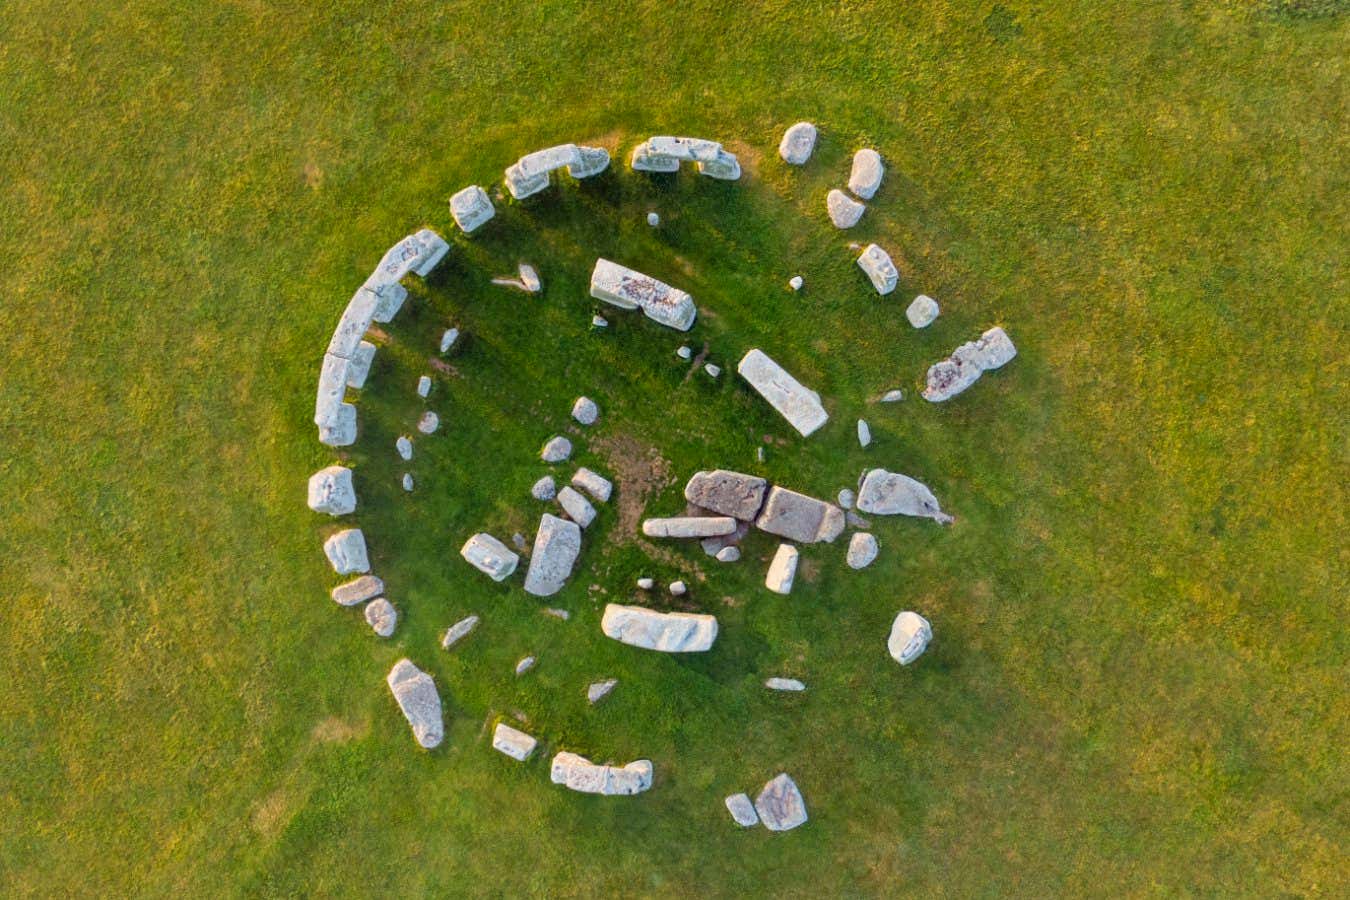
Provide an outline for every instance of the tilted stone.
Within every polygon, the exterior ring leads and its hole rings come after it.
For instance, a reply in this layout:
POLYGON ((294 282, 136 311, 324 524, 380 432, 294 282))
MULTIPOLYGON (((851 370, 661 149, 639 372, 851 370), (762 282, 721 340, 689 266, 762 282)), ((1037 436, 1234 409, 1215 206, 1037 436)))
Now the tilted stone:
POLYGON ((403 714, 409 723, 419 745, 428 749, 438 746, 443 738, 444 726, 440 699, 432 677, 418 668, 405 657, 396 663, 387 676, 387 683, 403 714))
POLYGON ((749 351, 738 364, 738 373, 805 438, 822 426, 829 418, 821 403, 819 394, 804 386, 762 351, 756 348, 749 351))
POLYGON ((657 538, 667 538, 688 539, 730 534, 736 530, 736 520, 727 516, 715 517, 690 517, 654 518, 645 520, 641 526, 645 536, 657 538))
POLYGON ((831 189, 826 197, 827 212, 832 223, 837 229, 847 229, 856 225, 861 218, 866 208, 865 204, 858 202, 839 189, 831 189))
POLYGON ((766 479, 732 471, 718 470, 696 472, 689 480, 684 490, 684 497, 691 504, 725 516, 747 521, 753 520, 761 510, 768 485, 766 479))
POLYGON ((597 500, 601 502, 608 502, 612 494, 613 486, 611 482, 593 471, 585 467, 580 467, 572 477, 571 483, 574 487, 584 490, 597 500))
POLYGON ((481 620, 478 615, 470 615, 459 621, 448 629, 442 640, 443 649, 449 649, 474 630, 481 620))
POLYGON ((798 122, 788 128, 781 139, 778 151, 781 158, 786 162, 792 165, 801 165, 808 161, 813 152, 817 137, 817 129, 814 124, 807 122, 798 122))
POLYGON ((398 618, 396 608, 385 598, 380 598, 370 602, 365 608, 364 615, 367 622, 377 636, 386 638, 392 635, 396 629, 398 618))
POLYGON ((799 559, 799 552, 796 547, 788 544, 780 544, 767 572, 765 582, 767 588, 779 594, 786 595, 790 594, 795 581, 795 576, 799 559))
POLYGON ((331 565, 338 574, 349 574, 366 573, 370 568, 365 540, 361 530, 352 528, 340 531, 329 537, 322 546, 331 565))
POLYGON ((856 260, 858 265, 868 277, 876 291, 883 296, 893 292, 898 282, 898 271, 887 252, 878 245, 874 243, 868 245, 856 260))
POLYGON ((519 560, 518 555, 493 536, 486 533, 476 533, 469 538, 461 549, 462 558, 497 582, 503 581, 516 570, 519 560))
POLYGON ((587 528, 595 518, 596 512, 593 506, 580 493, 568 485, 558 491, 557 500, 567 515, 582 528, 587 528))
POLYGON ((773 485, 769 491, 762 511, 754 524, 761 530, 801 543, 832 542, 842 531, 846 521, 842 510, 833 504, 773 485))
POLYGON ((550 596, 561 590, 570 574, 581 549, 581 532, 577 524, 546 513, 542 516, 534 542, 532 555, 525 579, 524 588, 527 593, 537 596, 550 596))
POLYGON ((932 402, 942 402, 962 392, 980 378, 984 371, 1000 368, 1016 356, 1016 348, 1002 328, 994 327, 983 333, 979 340, 961 345, 947 360, 941 361, 928 369, 924 398, 932 402))
POLYGON ((556 754, 552 761, 550 775, 552 782, 578 792, 605 795, 631 795, 643 792, 651 787, 654 766, 647 760, 637 760, 622 767, 595 764, 580 755, 564 751, 556 754))
POLYGON ((938 317, 940 309, 936 300, 924 294, 919 294, 906 310, 906 317, 914 328, 925 328, 938 317))
POLYGON ((879 515, 902 515, 931 518, 943 525, 953 521, 952 517, 943 513, 936 498, 926 485, 908 476, 878 468, 868 471, 864 477, 858 496, 857 508, 862 512, 879 515))
POLYGON ((857 532, 851 536, 846 556, 846 563, 851 569, 858 570, 866 567, 877 558, 879 550, 877 540, 872 534, 864 532, 857 532))
POLYGON ((759 824, 759 817, 755 810, 753 803, 745 792, 727 796, 724 802, 737 825, 743 827, 752 827, 759 824))
POLYGON ((602 630, 605 635, 622 643, 641 648, 671 653, 702 652, 710 649, 717 636, 718 626, 716 618, 711 615, 684 613, 662 613, 642 607, 613 604, 608 604, 602 618, 602 630))
POLYGON ((535 738, 504 723, 498 723, 495 727, 492 744, 493 748, 506 755, 519 761, 527 761, 533 753, 538 743, 535 738))
POLYGON ((894 619, 887 645, 889 654, 902 665, 907 665, 917 659, 925 650, 932 638, 931 624, 923 617, 913 611, 903 611, 894 619))
POLYGON ((487 193, 479 185, 470 185, 452 195, 449 202, 451 214, 459 228, 466 234, 471 233, 494 217, 495 209, 487 193))
POLYGON ((645 316, 659 323, 681 331, 689 331, 698 313, 692 297, 688 293, 649 276, 603 258, 598 258, 593 269, 590 284, 590 296, 623 309, 641 309, 645 316))
POLYGON ((354 606, 380 596, 384 591, 384 585, 381 579, 373 575, 364 575, 333 588, 331 592, 332 600, 342 606, 354 606))
POLYGON ((351 469, 336 464, 320 470, 309 477, 307 504, 314 511, 335 516, 345 515, 355 511, 357 504, 357 497, 354 487, 351 469))
POLYGON ((885 169, 881 157, 875 150, 869 148, 858 151, 854 154, 848 185, 850 191, 863 200, 869 200, 874 196, 882 181, 885 169))
POLYGON ((755 801, 755 807, 762 823, 771 831, 786 831, 804 824, 808 819, 804 800, 797 786, 786 773, 781 773, 766 784, 755 801))

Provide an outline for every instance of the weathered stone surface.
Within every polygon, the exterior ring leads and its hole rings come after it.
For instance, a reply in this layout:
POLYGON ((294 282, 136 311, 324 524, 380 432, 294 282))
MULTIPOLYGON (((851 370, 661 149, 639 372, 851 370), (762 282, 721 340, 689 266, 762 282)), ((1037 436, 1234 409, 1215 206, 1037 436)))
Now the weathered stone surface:
POLYGON ((413 453, 413 445, 411 439, 407 436, 400 436, 396 441, 396 450, 400 458, 406 461, 411 460, 413 453))
POLYGON ((854 155, 848 185, 850 191, 863 200, 869 200, 874 196, 882 181, 884 174, 884 166, 880 156, 876 151, 869 148, 857 151, 854 155))
POLYGON ((912 611, 902 611, 894 620, 888 640, 888 651, 893 658, 902 665, 907 665, 917 659, 925 650, 932 638, 931 625, 926 619, 912 611))
POLYGON ((554 499, 556 495, 556 487, 554 479, 550 476, 544 476, 537 480, 531 488, 531 495, 536 499, 542 501, 549 501, 554 499))
POLYGON ((580 467, 571 479, 572 486, 585 491, 600 502, 608 502, 612 494, 613 486, 611 482, 593 471, 585 467, 580 467))
POLYGON ((765 681, 765 687, 771 690, 789 692, 802 692, 806 690, 805 684, 799 680, 779 677, 771 677, 765 681))
POLYGON ((495 209, 487 193, 479 185, 470 185, 452 195, 449 202, 451 214, 459 228, 466 234, 471 233, 495 216, 495 209))
POLYGON ((444 727, 440 699, 431 676, 417 668, 410 660, 403 658, 393 666, 386 679, 390 690, 409 724, 419 745, 428 749, 438 746, 443 739, 444 727))
POLYGON ((545 444, 541 451, 541 459, 548 463, 557 463, 567 460, 572 452, 572 443, 568 438, 559 435, 552 438, 545 444))
POLYGON ((655 538, 675 538, 680 539, 701 538, 732 533, 736 528, 735 520, 725 515, 715 517, 689 517, 655 518, 645 520, 642 525, 644 535, 655 538))
POLYGON ((952 517, 943 513, 936 498, 927 486, 908 476, 878 468, 868 471, 864 477, 858 497, 858 509, 863 512, 879 515, 902 515, 931 518, 943 525, 953 521, 952 517))
POLYGON ((851 536, 846 556, 847 565, 851 568, 857 570, 867 567, 876 559, 879 551, 878 542, 872 534, 864 532, 856 532, 851 536))
POLYGON ((854 506, 856 502, 856 495, 854 491, 846 488, 839 491, 837 497, 837 505, 846 510, 851 510, 854 506))
POLYGON ((785 773, 781 773, 766 784, 755 801, 755 808, 762 823, 771 831, 786 831, 804 824, 808 817, 803 797, 793 780, 785 773))
POLYGON ((521 658, 517 663, 514 671, 517 676, 522 675, 534 667, 536 663, 536 658, 532 655, 521 658))
POLYGON ((866 208, 865 204, 858 202, 839 189, 831 189, 827 195, 827 211, 832 224, 839 229, 847 229, 856 225, 861 218, 866 208))
MULTIPOLYGON (((422 229, 397 243, 387 251, 376 269, 367 280, 366 285, 377 291, 384 287, 398 282, 410 272, 426 278, 448 251, 449 246, 440 236, 430 229, 422 229)), ((381 311, 376 313, 375 321, 388 322, 389 318, 381 318, 381 311)))
POLYGON ((389 282, 373 287, 377 301, 372 321, 384 324, 391 322, 396 315, 400 311, 408 296, 407 289, 397 282, 389 282))
POLYGON ((721 515, 743 520, 754 520, 762 507, 768 484, 763 478, 727 470, 698 471, 689 479, 684 490, 685 499, 690 503, 721 515))
POLYGON ((757 348, 749 351, 738 364, 738 373, 805 438, 822 426, 829 418, 821 403, 819 394, 805 387, 766 354, 757 348))
POLYGON ((906 316, 911 325, 915 328, 925 328, 938 317, 940 309, 936 300, 924 294, 919 294, 912 302, 906 310, 906 316))
POLYGON ((708 651, 717 637, 718 625, 715 616, 689 613, 662 613, 642 607, 608 604, 602 618, 602 631, 606 636, 635 647, 673 653, 708 651))
POLYGON ((542 283, 537 271, 533 266, 525 263, 518 264, 518 273, 520 281, 526 291, 530 293, 539 293, 542 289, 542 283))
POLYGON ((752 827, 759 824, 759 817, 750 798, 743 792, 726 797, 724 802, 734 821, 743 828, 752 827))
POLYGON ((542 516, 534 542, 532 555, 525 579, 524 590, 534 596, 551 596, 561 589, 570 575, 581 548, 581 532, 577 524, 546 513, 542 516))
POLYGON ((735 530, 731 533, 704 538, 700 542, 700 546, 704 553, 711 557, 716 557, 722 550, 738 545, 748 534, 753 525, 752 521, 737 520, 735 530))
POLYGON ((476 615, 470 615, 452 625, 447 631, 442 640, 442 647, 448 650, 474 630, 480 622, 480 617, 476 615))
POLYGON ((342 606, 354 606, 379 596, 384 592, 384 585, 381 579, 373 575, 364 575, 333 588, 331 592, 332 600, 342 606))
POLYGON ((363 340, 359 342, 356 350, 351 357, 347 372, 347 386, 352 389, 359 390, 363 388, 369 374, 377 348, 374 344, 363 340))
POLYGON ((980 378, 983 372, 1001 367, 1016 356, 1016 349, 1002 328, 996 327, 983 333, 979 340, 961 345, 948 359, 938 362, 928 370, 923 397, 931 402, 942 402, 962 392, 980 378))
POLYGON ((426 375, 420 376, 416 387, 416 391, 419 397, 425 398, 429 395, 432 385, 432 381, 430 377, 426 375))
POLYGON ((634 149, 630 162, 634 171, 661 172, 676 172, 681 161, 696 161, 699 172, 706 176, 724 180, 737 180, 742 173, 737 158, 718 143, 710 140, 684 137, 658 136, 649 139, 634 149))
POLYGON ((769 491, 763 509, 754 523, 759 529, 800 543, 831 542, 842 532, 845 523, 843 511, 835 505, 774 485, 769 491))
POLYGON ((610 160, 609 152, 603 148, 582 146, 569 143, 559 145, 525 155, 505 170, 504 181, 512 196, 517 200, 524 199, 543 190, 549 185, 550 173, 565 166, 572 177, 580 179, 598 174, 608 167, 610 160))
POLYGON ((569 486, 565 486, 558 492, 557 499, 566 514, 575 522, 583 528, 587 528, 595 518, 596 512, 593 506, 578 492, 569 486))
POLYGON ((698 313, 692 297, 686 292, 673 287, 659 280, 603 258, 598 258, 591 276, 590 293, 592 297, 624 309, 641 309, 645 316, 659 323, 681 331, 689 331, 698 313))
POLYGON ((609 679, 593 683, 588 686, 587 695, 588 702, 593 705, 605 698, 614 688, 618 683, 617 679, 609 679))
POLYGON ((340 531, 329 537, 322 546, 331 565, 338 574, 349 574, 366 573, 370 568, 365 540, 361 530, 352 528, 340 531))
POLYGON ((414 480, 411 473, 404 473, 401 480, 401 486, 405 492, 411 492, 414 488, 414 480))
POLYGON ((795 575, 799 559, 799 551, 795 546, 788 544, 780 544, 770 565, 766 577, 765 584, 770 590, 783 595, 790 595, 795 579, 795 575))
POLYGON ((433 433, 439 428, 440 420, 438 414, 433 411, 425 411, 419 419, 417 426, 417 430, 422 434, 429 435, 433 433))
POLYGON ((497 582, 503 581, 516 570, 519 560, 518 555, 493 536, 486 533, 476 533, 469 538, 461 549, 461 556, 473 566, 497 582))
POLYGON ((363 286, 357 290, 347 305, 331 338, 326 353, 330 355, 350 359, 355 355, 362 340, 369 328, 380 300, 378 293, 373 289, 363 286))
POLYGON ((327 446, 338 448, 353 445, 357 437, 357 413, 355 405, 342 403, 337 410, 335 417, 326 423, 319 426, 319 441, 327 446))
POLYGON ((325 353, 322 363, 315 404, 314 423, 321 427, 334 421, 340 416, 347 387, 350 359, 325 353))
POLYGON ((898 389, 888 390, 881 398, 879 402, 888 403, 892 403, 902 401, 904 397, 903 391, 898 389))
POLYGON ((492 744, 493 748, 510 757, 522 762, 529 759, 537 747, 537 739, 504 723, 499 723, 495 726, 492 744))
POLYGON ((894 290, 898 282, 898 272, 888 253, 876 244, 868 244, 856 261, 858 265, 865 273, 879 295, 887 295, 894 290))
POLYGON ((357 498, 354 488, 351 470, 343 466, 333 465, 320 470, 309 477, 307 503, 312 510, 334 516, 349 514, 355 510, 357 503, 357 498))
POLYGON ((578 792, 605 795, 631 795, 643 792, 650 788, 654 770, 649 760, 637 760, 622 767, 595 764, 580 755, 564 751, 556 754, 551 763, 551 781, 578 792))
POLYGON ((788 128, 783 135, 778 150, 780 157, 790 165, 802 165, 808 161, 814 149, 818 133, 815 125, 808 122, 798 122, 788 128))
POLYGON ((722 547, 716 554, 715 557, 719 562, 729 563, 738 561, 741 557, 740 548, 733 546, 722 547))
POLYGON ((589 426, 597 420, 599 413, 599 409, 596 403, 588 397, 582 396, 576 400, 572 409, 572 418, 581 424, 589 426))
POLYGON ((392 635, 396 628, 398 618, 396 608, 385 598, 380 598, 370 602, 365 608, 364 615, 367 622, 377 636, 386 638, 392 635))
POLYGON ((443 331, 438 345, 438 349, 441 354, 447 353, 454 345, 457 341, 460 335, 459 328, 452 327, 443 331))
POLYGON ((865 448, 870 445, 872 439, 870 427, 865 420, 859 419, 857 423, 857 435, 858 441, 861 447, 865 448))

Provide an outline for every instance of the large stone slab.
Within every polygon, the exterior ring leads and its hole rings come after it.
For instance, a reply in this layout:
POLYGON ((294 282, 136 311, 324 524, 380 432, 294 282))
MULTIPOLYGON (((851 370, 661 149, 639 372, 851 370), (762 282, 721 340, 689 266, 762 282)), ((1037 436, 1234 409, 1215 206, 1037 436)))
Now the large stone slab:
POLYGON ((593 269, 590 284, 590 296, 624 309, 641 309, 645 316, 659 323, 680 331, 688 331, 692 326, 698 312, 691 295, 657 279, 603 258, 598 258, 593 269))
POLYGON ((819 394, 804 386, 760 349, 756 348, 749 351, 738 364, 737 372, 805 438, 821 427, 829 418, 821 403, 819 394))
POLYGON ((985 331, 977 341, 965 343, 958 347, 948 359, 938 362, 928 370, 923 397, 931 402, 942 402, 961 393, 977 381, 985 371, 1000 368, 1016 356, 1016 348, 1002 328, 996 327, 985 331))
POLYGON ((503 581, 516 570, 519 560, 518 555, 493 536, 486 533, 476 533, 469 538, 461 549, 462 558, 497 582, 503 581))
POLYGON ((698 507, 726 516, 745 521, 752 521, 760 512, 768 486, 766 479, 732 471, 718 470, 696 472, 685 485, 684 496, 688 502, 698 507))
POLYGON ((816 126, 812 123, 803 121, 796 123, 788 128, 783 135, 778 150, 780 157, 790 165, 802 165, 808 161, 814 149, 818 134, 816 126))
POLYGON ((925 650, 932 638, 931 624, 923 617, 913 611, 901 611, 893 622, 887 645, 889 654, 902 665, 907 665, 917 659, 925 650))
POLYGON ((733 518, 725 516, 715 517, 692 517, 654 518, 645 520, 641 526, 645 536, 657 538, 667 538, 690 539, 724 535, 730 534, 736 530, 736 522, 733 518))
POLYGON ((827 212, 832 223, 837 229, 846 229, 851 228, 859 222, 866 209, 865 205, 850 197, 843 191, 836 189, 831 189, 826 196, 827 212))
POLYGON ((781 773, 766 784, 755 801, 755 808, 763 825, 771 831, 785 831, 798 827, 807 821, 808 817, 803 797, 795 783, 786 773, 781 773))
POLYGON ((578 792, 605 795, 632 795, 646 791, 652 784, 653 766, 649 760, 636 760, 622 767, 595 764, 578 754, 563 751, 556 754, 552 761, 550 775, 552 782, 578 792))
POLYGON ((696 162, 700 174, 723 180, 737 180, 741 174, 741 168, 735 155, 725 150, 720 143, 705 139, 668 136, 655 136, 640 144, 634 150, 629 164, 636 171, 659 172, 676 172, 682 160, 696 162))
POLYGON ((788 544, 780 544, 771 563, 766 575, 765 584, 770 590, 783 595, 789 595, 795 582, 795 575, 799 560, 799 551, 795 546, 788 544))
POLYGON ((443 741, 444 727, 441 702, 432 677, 418 668, 409 660, 405 658, 398 661, 389 672, 386 681, 400 709, 407 720, 419 745, 427 749, 435 748, 443 741))
POLYGON ((326 352, 330 355, 350 359, 354 356, 363 338, 369 329, 380 300, 379 293, 368 287, 362 286, 356 292, 347 305, 331 338, 326 352))
POLYGON ((535 596, 550 596, 562 589, 571 573, 581 548, 581 530, 576 523, 545 513, 541 518, 524 584, 525 592, 535 596))
POLYGON ((841 533, 845 525, 844 511, 835 505, 774 485, 769 491, 763 509, 754 523, 759 529, 800 543, 831 542, 841 533))
POLYGON ((473 232, 495 216, 495 209, 487 193, 479 185, 470 185, 452 195, 449 202, 451 214, 458 226, 466 234, 473 232))
POLYGON ((689 613, 663 613, 641 607, 615 604, 608 604, 602 618, 602 631, 606 636, 635 647, 673 653, 702 652, 710 649, 717 636, 718 624, 715 616, 689 613))
POLYGON ((336 587, 331 590, 332 600, 342 606, 354 606, 380 596, 384 591, 384 585, 381 579, 373 575, 368 574, 359 577, 336 587))
POLYGON ((953 521, 953 517, 943 513, 936 498, 926 485, 908 476, 878 468, 867 472, 860 487, 856 507, 863 512, 879 515, 902 515, 931 518, 943 525, 953 521))
POLYGON ((493 748, 506 755, 519 761, 527 761, 536 749, 538 741, 533 737, 504 723, 498 723, 495 727, 492 744, 493 748))
POLYGON ((329 354, 324 355, 316 394, 314 423, 321 427, 334 422, 340 417, 348 382, 350 359, 329 354))
POLYGON ((571 176, 579 179, 590 177, 604 171, 608 167, 610 160, 609 152, 603 148, 583 146, 567 143, 532 152, 522 157, 504 171, 504 181, 511 195, 518 200, 537 194, 549 185, 551 173, 565 166, 571 176))
POLYGON ((868 277, 878 294, 887 295, 894 290, 898 282, 898 271, 888 253, 878 245, 874 243, 865 247, 857 260, 858 265, 868 277))
POLYGON ((308 481, 307 504, 314 511, 335 516, 345 515, 355 511, 357 504, 357 497, 354 487, 351 469, 336 464, 320 470, 312 475, 308 481))
POLYGON ((368 572, 370 568, 366 544, 361 530, 353 528, 339 531, 328 538, 323 545, 324 552, 333 568, 338 574, 355 574, 368 572))
MULTIPOLYGON (((449 246, 442 237, 432 230, 424 228, 400 241, 388 250, 372 274, 367 280, 366 285, 378 291, 383 286, 399 282, 402 278, 411 273, 423 277, 429 274, 449 250, 449 246)), ((377 312, 376 321, 385 321, 377 312)))
POLYGON ((579 489, 584 490, 598 501, 604 503, 610 499, 613 489, 613 484, 607 479, 587 467, 580 467, 571 479, 572 486, 579 489))
POLYGON ((849 190, 862 200, 869 200, 874 196, 882 181, 885 169, 880 156, 875 150, 868 148, 857 151, 854 155, 848 184, 849 190))
POLYGON ((558 493, 556 499, 566 514, 583 529, 588 527, 595 518, 596 512, 593 506, 581 493, 569 486, 565 486, 558 493))

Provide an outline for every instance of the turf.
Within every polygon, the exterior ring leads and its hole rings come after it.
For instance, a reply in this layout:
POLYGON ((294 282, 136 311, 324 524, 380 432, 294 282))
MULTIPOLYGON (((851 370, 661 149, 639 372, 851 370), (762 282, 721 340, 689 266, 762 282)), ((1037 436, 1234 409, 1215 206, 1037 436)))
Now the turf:
POLYGON ((1346 630, 1347 23, 1344 3, 1108 4, 540 3, 70 4, 21 1, 0 6, 0 319, 9 352, 0 373, 0 565, 6 585, 0 670, 0 887, 7 896, 48 895, 1343 895, 1348 884, 1346 630), (845 569, 841 545, 809 548, 793 595, 769 595, 760 582, 774 543, 755 535, 741 564, 722 566, 685 547, 654 555, 618 526, 625 485, 591 530, 559 622, 514 586, 492 586, 457 557, 469 532, 532 533, 538 446, 556 431, 575 435, 579 461, 608 474, 667 474, 645 507, 670 513, 693 470, 726 465, 826 497, 875 464, 922 477, 958 522, 874 521, 882 556, 862 574, 845 569), (468 182, 494 186, 519 154, 567 139, 617 148, 610 172, 515 205, 453 251, 390 327, 360 401, 362 438, 350 453, 375 564, 404 620, 388 643, 328 599, 322 521, 302 504, 307 474, 333 461, 309 423, 320 356, 344 303, 389 244, 423 224, 453 236, 445 198, 468 182), (713 653, 686 660, 641 653, 601 637, 598 613, 643 574, 692 581, 688 607, 717 613, 723 629, 713 653), (715 383, 676 360, 677 334, 612 310, 610 330, 591 334, 585 283, 595 255, 614 257, 691 290, 702 312, 691 341, 727 370, 715 383), (760 345, 826 398, 831 425, 801 441, 731 374, 748 347, 760 345), (742 182, 634 175, 623 154, 654 132, 716 137, 742 156, 742 182), (1009 329, 1021 355, 950 404, 916 398, 926 366, 995 322, 1009 329), (550 750, 656 762, 657 785, 635 800, 582 797, 547 783, 550 750), (432 754, 417 750, 382 681, 403 654, 435 674, 447 703, 448 740, 432 754), (735 830, 720 801, 783 770, 801 784, 813 820, 791 834, 735 830), (442 328, 454 321, 467 333, 430 397, 446 424, 417 447, 414 494, 402 494, 393 443, 422 408, 412 389, 442 328), (822 202, 858 146, 878 147, 890 173, 859 228, 829 229, 822 202), (937 638, 920 662, 902 671, 883 650, 890 618, 909 607, 932 619, 937 638), (878 300, 852 264, 852 240, 890 247, 903 274, 896 295, 878 300), (489 750, 491 723, 521 713, 546 749, 524 766, 489 750), (816 158, 796 171, 774 153, 783 127, 804 117, 822 126, 816 158), (524 257, 540 267, 546 291, 534 298, 486 283, 524 257), (940 299, 943 317, 915 333, 901 311, 918 291, 940 299), (443 628, 470 611, 485 622, 454 654, 437 646, 443 628), (600 425, 569 431, 568 409, 581 392, 601 403, 600 425), (759 682, 779 673, 807 681, 804 696, 769 695, 759 682), (602 706, 586 706, 585 683, 608 675, 621 684, 602 706), (857 448, 852 421, 870 420, 876 443, 857 448), (867 401, 894 386, 908 399, 888 408, 867 401), (526 652, 541 662, 521 680, 510 669, 526 652))

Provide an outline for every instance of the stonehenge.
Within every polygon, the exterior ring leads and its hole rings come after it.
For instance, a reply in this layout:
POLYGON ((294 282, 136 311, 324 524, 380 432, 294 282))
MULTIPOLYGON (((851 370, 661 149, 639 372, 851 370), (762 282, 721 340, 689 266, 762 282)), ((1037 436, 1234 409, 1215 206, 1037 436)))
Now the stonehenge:
POLYGON ((741 169, 738 159, 715 141, 696 138, 663 136, 655 136, 639 144, 633 151, 630 162, 632 169, 636 171, 669 173, 678 171, 681 162, 695 162, 700 173, 709 177, 722 180, 738 180, 741 174, 741 169))
POLYGON ((512 197, 517 200, 522 200, 541 192, 549 186, 551 173, 565 167, 573 178, 582 179, 599 174, 609 167, 610 153, 604 148, 581 146, 571 143, 566 143, 533 152, 521 157, 504 171, 504 182, 512 197))
POLYGON ((821 403, 819 394, 805 387, 760 349, 756 348, 746 353, 736 368, 739 374, 805 438, 825 424, 829 417, 821 403))
POLYGON ((697 315, 697 310, 691 295, 659 280, 603 258, 597 258, 590 280, 590 296, 622 309, 639 309, 652 320, 680 331, 689 331, 697 315))
POLYGON ((931 402, 943 402, 961 393, 977 381, 985 371, 1000 368, 1016 356, 1017 351, 1010 339, 1001 327, 994 327, 984 332, 978 340, 962 344, 948 358, 933 365, 927 372, 925 389, 922 393, 923 397, 931 402))

